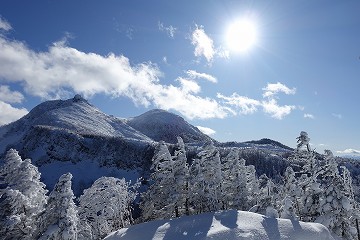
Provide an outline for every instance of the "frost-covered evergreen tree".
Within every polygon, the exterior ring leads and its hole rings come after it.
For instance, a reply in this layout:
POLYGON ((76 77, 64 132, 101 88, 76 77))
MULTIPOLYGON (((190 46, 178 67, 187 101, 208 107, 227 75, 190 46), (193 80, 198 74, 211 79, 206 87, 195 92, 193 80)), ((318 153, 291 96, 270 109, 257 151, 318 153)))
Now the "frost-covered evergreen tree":
POLYGON ((178 137, 176 147, 173 158, 173 169, 174 183, 172 197, 174 199, 175 217, 178 217, 185 214, 189 216, 189 167, 188 167, 186 154, 185 145, 182 138, 178 137))
POLYGON ((147 191, 142 194, 142 202, 140 206, 142 210, 143 220, 163 219, 163 218, 167 219, 175 216, 174 189, 173 189, 175 182, 174 178, 173 165, 173 161, 167 146, 162 140, 157 147, 154 156, 152 160, 150 182, 149 180, 150 185, 147 191))
POLYGON ((194 165, 192 169, 192 181, 193 185, 191 186, 192 196, 192 204, 194 208, 196 213, 216 211, 221 209, 221 174, 221 167, 220 156, 219 152, 214 145, 213 142, 209 142, 204 146, 202 151, 198 155, 198 159, 195 159, 193 163, 194 165))
POLYGON ((72 173, 66 173, 61 176, 55 186, 53 190, 50 194, 44 215, 42 216, 43 232, 40 238, 42 240, 72 240, 78 238, 78 229, 79 221, 75 204, 73 200, 75 199, 73 192, 71 188, 72 173))
POLYGON ((313 222, 320 214, 320 200, 322 199, 323 195, 323 190, 320 186, 320 184, 317 179, 316 177, 308 177, 307 174, 302 174, 299 180, 299 185, 301 189, 301 196, 299 200, 299 214, 300 220, 309 222, 313 222))
POLYGON ((246 172, 245 161, 244 159, 239 159, 239 151, 237 148, 233 148, 226 157, 222 158, 222 195, 223 209, 236 209, 243 210, 247 209, 248 193, 246 184, 247 180, 246 172))
POLYGON ((280 217, 286 219, 297 219, 297 216, 295 212, 294 205, 295 205, 291 199, 291 197, 287 196, 286 196, 282 202, 282 206, 280 214, 280 217))
POLYGON ((4 163, 0 169, 0 178, 5 188, 0 190, 0 213, 1 217, 0 222, 0 235, 7 239, 23 239, 36 238, 39 227, 39 217, 44 210, 47 199, 46 195, 47 191, 44 184, 40 181, 40 174, 37 168, 31 164, 31 160, 29 159, 22 160, 17 151, 13 149, 10 149, 5 156, 4 163))
POLYGON ((258 179, 256 175, 256 170, 254 166, 253 165, 250 165, 246 166, 246 186, 248 194, 248 200, 247 205, 248 203, 248 208, 251 208, 257 204, 260 192, 258 179))
POLYGON ((356 230, 352 224, 351 216, 354 210, 352 196, 351 197, 352 190, 352 186, 348 185, 346 181, 349 181, 348 174, 345 169, 343 169, 345 178, 342 177, 339 172, 338 166, 331 152, 327 150, 326 164, 323 168, 323 172, 322 174, 324 194, 320 202, 320 216, 317 217, 316 222, 321 223, 327 227, 333 232, 339 236, 344 237, 347 239, 355 239, 356 235, 356 230))
POLYGON ((295 215, 299 214, 299 199, 301 195, 301 189, 299 188, 298 181, 295 176, 295 173, 292 167, 287 167, 287 168, 284 173, 284 185, 282 189, 282 193, 280 198, 284 200, 280 202, 280 215, 283 216, 290 216, 294 217, 295 215), (291 202, 292 206, 289 206, 291 202))
POLYGON ((79 217, 82 223, 81 225, 86 227, 81 232, 82 238, 87 239, 99 239, 103 238, 111 232, 126 226, 132 223, 131 205, 135 199, 136 195, 137 195, 136 190, 140 182, 136 183, 134 187, 130 187, 130 183, 125 181, 125 179, 119 179, 112 177, 101 177, 94 182, 92 186, 84 191, 83 195, 80 196, 79 203, 79 217), (90 232, 87 226, 90 226, 90 232))
POLYGON ((275 190, 275 183, 264 174, 259 177, 259 181, 260 193, 258 196, 258 200, 256 205, 252 207, 249 211, 255 212, 258 213, 269 216, 270 217, 277 217, 279 216, 278 212, 275 207, 276 202, 277 198, 277 193, 275 190))

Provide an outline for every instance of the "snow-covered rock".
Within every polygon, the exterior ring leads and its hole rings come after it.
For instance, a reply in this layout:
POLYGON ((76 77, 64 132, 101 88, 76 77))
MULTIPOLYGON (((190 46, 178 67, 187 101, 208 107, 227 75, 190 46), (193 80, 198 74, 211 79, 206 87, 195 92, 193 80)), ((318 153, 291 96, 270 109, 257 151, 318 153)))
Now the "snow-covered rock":
POLYGON ((105 238, 107 240, 129 240, 138 239, 145 240, 149 239, 156 240, 172 240, 193 239, 191 240, 202 239, 217 239, 221 240, 228 239, 235 240, 239 239, 254 240, 263 240, 267 239, 276 240, 284 239, 299 240, 307 240, 311 239, 322 240, 330 240, 334 239, 326 227, 317 223, 307 223, 294 220, 275 218, 271 218, 255 213, 231 210, 212 213, 208 213, 190 216, 184 216, 178 219, 162 220, 153 221, 124 228, 112 233, 105 238))

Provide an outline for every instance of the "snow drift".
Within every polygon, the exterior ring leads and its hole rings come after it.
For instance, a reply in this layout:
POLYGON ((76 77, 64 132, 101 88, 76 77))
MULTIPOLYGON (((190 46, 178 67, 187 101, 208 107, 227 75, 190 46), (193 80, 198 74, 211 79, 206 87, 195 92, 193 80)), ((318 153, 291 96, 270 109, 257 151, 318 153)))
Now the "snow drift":
POLYGON ((207 239, 246 239, 261 240, 265 239, 276 240, 282 239, 301 240, 307 240, 312 239, 321 240, 334 239, 326 227, 317 223, 307 223, 294 220, 274 218, 270 218, 259 214, 248 212, 232 210, 189 216, 184 216, 176 219, 164 220, 158 220, 131 226, 127 228, 124 228, 112 233, 105 238, 107 240, 128 240, 139 239, 144 240, 149 239, 158 240, 207 239))

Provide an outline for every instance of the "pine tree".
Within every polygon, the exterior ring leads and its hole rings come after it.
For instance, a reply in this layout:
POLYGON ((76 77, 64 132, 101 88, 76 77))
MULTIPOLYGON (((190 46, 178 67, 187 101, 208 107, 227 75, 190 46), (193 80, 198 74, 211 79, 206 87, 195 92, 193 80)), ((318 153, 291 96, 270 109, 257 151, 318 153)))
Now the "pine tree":
POLYGON ((1 189, 0 210, 1 217, 0 224, 0 235, 10 239, 14 238, 21 239, 36 238, 38 231, 39 217, 43 212, 47 201, 45 185, 40 180, 40 174, 37 168, 32 164, 30 159, 22 160, 17 151, 13 149, 10 149, 5 156, 4 163, 0 169, 1 179, 4 181, 1 183, 7 187, 5 189, 1 189))
POLYGON ((173 168, 173 161, 165 142, 161 141, 157 147, 154 156, 152 160, 150 182, 149 180, 150 185, 147 191, 142 194, 142 202, 140 206, 142 210, 144 220, 150 220, 157 219, 170 218, 175 216, 175 205, 174 200, 173 189, 175 182, 173 168))
POLYGON ((185 214, 189 216, 189 170, 187 162, 186 152, 184 143, 181 137, 177 137, 178 142, 174 153, 173 160, 173 170, 174 182, 173 191, 172 196, 173 194, 175 213, 175 218, 185 214))
POLYGON ((195 212, 199 213, 204 212, 209 212, 216 211, 221 209, 221 203, 220 205, 221 197, 221 168, 220 155, 218 151, 213 144, 213 142, 209 142, 204 146, 202 151, 198 155, 198 159, 193 161, 194 166, 192 170, 193 176, 192 182, 193 184, 191 189, 192 193, 192 204, 195 208, 195 212))
POLYGON ((257 205, 259 196, 260 194, 259 183, 258 179, 256 175, 256 171, 254 166, 253 165, 250 165, 246 166, 246 186, 248 194, 248 202, 247 204, 250 209, 257 205))
POLYGON ((239 159, 239 149, 233 148, 226 157, 222 158, 222 195, 223 209, 234 209, 245 210, 247 207, 248 193, 246 183, 247 183, 245 161, 244 159, 239 159))
POLYGON ((78 235, 78 227, 79 221, 75 204, 73 200, 75 199, 73 192, 71 188, 72 173, 66 173, 61 176, 49 196, 48 203, 46 207, 46 211, 42 217, 43 228, 43 233, 40 238, 42 240, 48 239, 49 240, 70 240, 77 239, 78 235))
POLYGON ((265 174, 264 174, 259 177, 259 181, 260 193, 258 197, 257 205, 253 207, 250 211, 258 213, 269 216, 270 217, 278 217, 279 214, 275 208, 275 204, 277 199, 275 193, 275 185, 272 180, 268 178, 265 174))
POLYGON ((125 179, 119 179, 112 177, 101 177, 94 182, 92 186, 84 191, 83 195, 81 195, 79 200, 80 204, 79 207, 79 217, 83 223, 82 226, 90 226, 91 230, 86 227, 82 232, 84 232, 82 237, 88 239, 96 239, 103 238, 111 232, 129 225, 132 223, 131 205, 135 199, 137 194, 135 189, 139 186, 139 182, 136 183, 134 187, 130 187, 130 183, 126 182, 125 179))
POLYGON ((352 186, 348 185, 349 177, 347 170, 343 168, 345 178, 340 175, 337 164, 331 152, 328 150, 326 153, 326 164, 323 168, 323 172, 322 177, 323 181, 324 195, 320 202, 320 216, 317 217, 316 221, 323 224, 336 234, 347 239, 355 239, 356 235, 356 231, 350 219, 354 210, 353 202, 351 194, 352 194, 352 186))
POLYGON ((299 215, 299 199, 301 195, 301 190, 298 184, 298 180, 296 179, 294 170, 293 170, 291 166, 287 167, 284 173, 284 185, 282 189, 281 199, 283 199, 283 201, 281 201, 280 210, 280 215, 283 216, 288 216, 294 218, 298 213, 299 215), (290 207, 290 203, 292 204, 290 207))

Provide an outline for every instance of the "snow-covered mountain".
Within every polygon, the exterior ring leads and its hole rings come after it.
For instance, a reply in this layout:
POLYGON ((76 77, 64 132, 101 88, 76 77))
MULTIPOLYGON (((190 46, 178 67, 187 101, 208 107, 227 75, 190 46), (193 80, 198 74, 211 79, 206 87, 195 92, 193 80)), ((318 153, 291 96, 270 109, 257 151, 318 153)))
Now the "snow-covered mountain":
MULTIPOLYGON (((76 194, 79 194, 82 189, 89 186, 92 182, 102 175, 119 177, 130 176, 127 180, 133 179, 137 176, 144 176, 143 171, 148 171, 154 150, 157 141, 163 140, 169 143, 177 142, 177 136, 181 136, 188 146, 198 146, 210 140, 214 141, 216 145, 221 146, 221 144, 212 139, 177 115, 166 111, 157 109, 149 111, 139 116, 129 119, 123 119, 105 114, 77 94, 74 98, 66 100, 56 100, 43 102, 31 110, 27 115, 12 123, 0 127, 0 158, 4 156, 6 149, 15 148, 23 158, 30 158, 34 164, 38 166, 42 174, 43 179, 50 190, 62 173, 70 172, 74 175, 73 183, 76 194), (124 175, 124 170, 131 172, 124 175), (84 174, 88 171, 93 174, 84 174)), ((260 149, 279 151, 287 151, 271 144, 241 143, 238 147, 260 149)), ((222 147, 234 147, 230 142, 222 147)), ((256 166, 258 163, 250 162, 256 166)))
POLYGON ((197 143, 195 142, 203 143, 211 139, 211 138, 203 133, 197 128, 193 126, 187 122, 181 117, 175 114, 162 110, 158 109, 154 109, 147 112, 139 116, 129 119, 127 122, 130 126, 156 141, 162 140, 169 143, 177 143, 177 136, 182 137, 185 143, 197 143))
POLYGON ((231 210, 212 213, 208 213, 191 216, 184 216, 176 219, 164 220, 158 220, 131 226, 127 228, 124 228, 112 233, 104 239, 109 240, 130 240, 134 239, 151 240, 160 240, 211 239, 245 239, 249 240, 271 239, 278 240, 282 239, 303 240, 315 239, 320 240, 329 240, 334 239, 327 228, 320 224, 316 223, 311 223, 285 219, 271 218, 255 213, 231 210))
MULTIPOLYGON (((75 190, 87 187, 95 180, 102 175, 109 175, 123 177, 122 171, 126 170, 139 172, 135 169, 143 169, 151 159, 153 152, 154 141, 145 135, 126 124, 125 120, 110 116, 102 112, 84 99, 77 95, 73 99, 48 101, 40 104, 33 109, 24 117, 10 124, 0 127, 0 158, 10 148, 16 148, 23 158, 30 158, 40 169, 44 181, 51 190, 60 175, 68 171, 73 173, 74 178, 73 182, 75 190), (85 174, 88 173, 103 173, 101 174, 85 174)), ((127 175, 140 175, 136 172, 127 175)))

